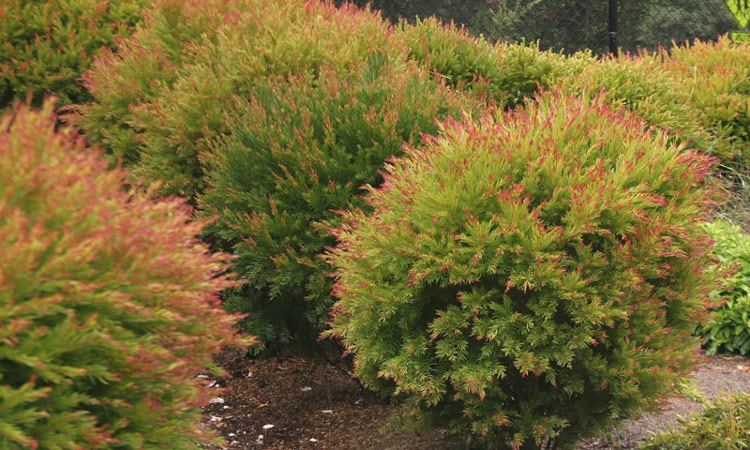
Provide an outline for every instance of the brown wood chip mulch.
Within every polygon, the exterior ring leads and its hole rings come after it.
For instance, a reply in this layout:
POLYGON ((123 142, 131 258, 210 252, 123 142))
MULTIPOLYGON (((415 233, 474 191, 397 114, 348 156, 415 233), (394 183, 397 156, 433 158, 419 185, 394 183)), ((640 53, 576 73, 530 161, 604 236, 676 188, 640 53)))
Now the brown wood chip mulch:
MULTIPOLYGON (((268 359, 248 359, 239 349, 216 355, 215 360, 228 371, 229 377, 218 379, 202 376, 216 393, 212 403, 203 408, 203 424, 217 430, 226 440, 225 450, 268 449, 296 449, 445 450, 464 447, 458 442, 448 438, 438 431, 421 434, 399 431, 380 431, 387 420, 397 411, 396 407, 366 391, 342 369, 301 356, 286 355, 268 359)), ((701 410, 701 405, 685 398, 669 400, 661 412, 646 415, 638 420, 625 421, 621 430, 615 430, 608 436, 579 443, 580 450, 634 449, 651 433, 677 424, 677 416, 701 410)), ((712 397, 721 391, 750 391, 750 358, 720 355, 707 358, 692 375, 705 397, 712 397)))

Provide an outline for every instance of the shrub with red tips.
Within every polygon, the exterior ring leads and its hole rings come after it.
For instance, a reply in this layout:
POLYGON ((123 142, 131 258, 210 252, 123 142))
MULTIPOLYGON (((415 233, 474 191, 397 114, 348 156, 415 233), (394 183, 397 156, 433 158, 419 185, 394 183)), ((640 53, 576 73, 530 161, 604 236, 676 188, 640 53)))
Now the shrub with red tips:
POLYGON ((0 233, 0 407, 0 449, 134 449, 151 448, 192 449, 212 436, 198 428, 199 407, 207 400, 208 392, 195 375, 212 366, 210 355, 227 345, 249 345, 252 339, 240 338, 231 328, 238 318, 222 311, 218 297, 219 290, 237 284, 226 276, 228 256, 212 253, 196 238, 204 224, 189 221, 191 210, 179 199, 152 200, 150 194, 123 191, 123 170, 106 171, 106 162, 97 151, 85 149, 81 139, 68 127, 56 131, 51 101, 38 113, 23 105, 6 114, 0 123, 0 233))
POLYGON ((697 40, 692 44, 672 47, 669 51, 663 49, 660 54, 663 60, 662 68, 675 79, 675 83, 685 94, 685 103, 694 110, 700 121, 700 125, 718 138, 711 148, 705 149, 720 158, 724 165, 738 167, 747 166, 750 162, 750 47, 742 44, 734 44, 727 36, 723 36, 716 42, 702 42, 697 40))
POLYGON ((356 373, 366 385, 406 400, 406 412, 424 425, 444 427, 455 433, 475 433, 491 444, 516 448, 566 448, 578 439, 659 404, 696 362, 699 340, 691 335, 694 322, 704 314, 709 291, 715 284, 709 238, 700 225, 715 196, 703 181, 715 160, 703 154, 670 144, 670 138, 626 111, 612 111, 603 95, 580 99, 554 92, 539 97, 524 109, 475 122, 445 121, 440 134, 390 165, 381 188, 371 188, 367 200, 375 212, 350 211, 335 234, 340 244, 328 254, 336 275, 331 336, 338 337, 355 356, 356 373))
POLYGON ((116 39, 130 35, 142 18, 142 11, 148 0, 4 0, 0 6, 0 110, 9 107, 16 98, 24 99, 30 92, 35 105, 40 105, 45 94, 53 94, 59 98, 59 105, 87 101, 91 98, 85 87, 80 84, 80 77, 90 66, 96 54, 103 48, 114 48, 116 39))

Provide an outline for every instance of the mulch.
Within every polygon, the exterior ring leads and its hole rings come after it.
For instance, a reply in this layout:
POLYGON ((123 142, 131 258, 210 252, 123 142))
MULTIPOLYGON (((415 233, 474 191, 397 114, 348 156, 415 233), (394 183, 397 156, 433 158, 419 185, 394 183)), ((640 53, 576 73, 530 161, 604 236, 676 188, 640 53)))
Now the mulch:
MULTIPOLYGON (((226 441, 225 447, 208 447, 214 450, 279 449, 447 450, 464 447, 460 442, 438 431, 419 433, 388 429, 384 431, 385 423, 398 411, 397 407, 365 390, 347 373, 346 368, 293 354, 288 354, 266 359, 247 358, 241 350, 229 350, 215 356, 215 360, 226 370, 229 376, 219 379, 202 374, 208 389, 216 390, 216 394, 211 403, 203 408, 203 424, 218 431, 226 441)), ((579 443, 580 450, 635 449, 650 433, 677 425, 677 416, 699 411, 702 405, 685 398, 676 398, 668 401, 660 412, 645 415, 638 420, 624 421, 620 430, 614 430, 608 436, 579 443)), ((712 397, 721 391, 750 391, 750 358, 718 355, 707 358, 692 375, 705 397, 712 397)))

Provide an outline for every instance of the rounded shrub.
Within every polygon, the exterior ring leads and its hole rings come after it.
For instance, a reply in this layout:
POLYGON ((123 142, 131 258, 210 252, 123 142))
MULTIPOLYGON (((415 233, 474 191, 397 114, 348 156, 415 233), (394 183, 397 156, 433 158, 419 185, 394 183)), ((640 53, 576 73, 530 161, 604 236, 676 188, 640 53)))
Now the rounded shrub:
POLYGON ((225 305, 230 311, 250 313, 242 328, 262 339, 260 349, 293 342, 312 343, 324 327, 331 302, 329 268, 317 257, 336 242, 324 229, 335 225, 337 210, 361 203, 357 195, 362 184, 378 184, 384 159, 400 154, 403 141, 416 145, 421 133, 435 133, 437 119, 447 115, 460 116, 462 109, 476 110, 481 101, 459 95, 406 57, 409 52, 392 29, 377 15, 350 7, 336 9, 332 4, 314 1, 219 1, 232 12, 221 15, 205 1, 180 9, 163 0, 147 13, 146 25, 116 54, 99 60, 89 76, 97 102, 85 107, 80 118, 87 135, 107 146, 149 184, 160 179, 162 192, 193 195, 202 217, 217 218, 203 236, 218 248, 237 254, 235 269, 247 285, 227 292, 225 305), (147 54, 161 56, 153 71, 139 71, 147 54), (130 84, 122 81, 136 73, 147 78, 130 84), (170 35, 183 32, 176 46, 170 35), (210 25, 219 31, 196 32, 210 25), (122 104, 109 110, 109 105, 122 100, 122 104))
POLYGON ((80 103, 90 100, 90 95, 78 81, 84 71, 89 68, 94 57, 102 48, 114 48, 116 39, 129 35, 142 19, 142 10, 148 0, 112 0, 104 2, 96 0, 4 0, 0 12, 0 110, 9 107, 16 98, 25 98, 31 91, 34 104, 41 105, 43 94, 51 93, 58 97, 60 104, 80 103))
POLYGON ((743 166, 750 164, 750 48, 745 45, 734 45, 727 36, 723 36, 715 42, 702 42, 697 40, 691 45, 677 46, 661 51, 664 70, 677 80, 681 90, 687 93, 685 103, 698 114, 700 125, 719 139, 711 149, 712 154, 720 158, 723 165, 732 166, 738 165, 743 166))
POLYGON ((688 147, 710 153, 715 140, 711 133, 701 126, 697 111, 687 102, 681 85, 668 73, 664 71, 658 57, 645 53, 637 55, 626 54, 616 58, 607 57, 594 64, 589 64, 578 73, 565 79, 561 83, 563 91, 578 95, 597 95, 604 89, 606 100, 612 109, 624 108, 633 111, 650 125, 666 132, 678 142, 684 142, 688 147))
POLYGON ((237 284, 226 276, 228 255, 213 254, 195 238, 204 224, 189 221, 191 211, 178 199, 152 200, 148 194, 122 191, 124 171, 106 171, 106 163, 97 152, 85 149, 81 139, 67 127, 56 131, 52 103, 47 102, 40 113, 21 105, 5 115, 0 124, 0 245, 0 378, 0 449, 195 449, 197 443, 211 440, 210 434, 198 427, 200 409, 210 394, 195 375, 213 365, 210 355, 227 345, 248 345, 251 339, 238 337, 232 327, 238 318, 221 310, 218 291, 237 284))
POLYGON ((652 436, 641 446, 639 450, 681 450, 685 449, 706 450, 739 450, 748 448, 748 435, 750 435, 750 393, 742 392, 733 394, 725 393, 720 394, 707 405, 702 412, 686 417, 679 418, 681 426, 677 428, 672 428, 652 436))
POLYGON ((174 0, 157 0, 147 12, 145 25, 129 40, 122 42, 117 54, 108 54, 98 59, 85 79, 96 101, 83 107, 77 124, 85 130, 88 138, 108 150, 132 169, 134 175, 150 182, 161 180, 163 193, 193 196, 204 188, 200 155, 208 151, 211 140, 225 133, 235 99, 249 100, 253 95, 254 86, 270 77, 282 82, 286 76, 307 75, 314 84, 323 68, 333 68, 335 76, 345 76, 346 72, 372 60, 388 60, 403 64, 405 49, 397 45, 385 22, 374 14, 358 10, 352 6, 338 9, 329 3, 316 0, 270 1, 250 0, 198 0, 185 3, 174 0))
POLYGON ((626 111, 612 111, 603 96, 579 99, 554 92, 540 97, 526 108, 477 121, 446 121, 439 136, 427 138, 423 148, 408 148, 407 156, 390 164, 381 187, 370 189, 366 200, 375 212, 345 212, 343 224, 334 231, 340 243, 326 255, 336 269, 330 337, 338 337, 355 356, 356 375, 369 387, 405 400, 406 412, 424 425, 443 427, 452 432, 484 435, 487 446, 565 448, 580 438, 656 405, 695 364, 699 343, 690 333, 694 323, 704 312, 709 290, 714 284, 709 238, 699 225, 715 194, 702 181, 714 161, 709 156, 669 144, 669 138, 626 111))
POLYGON ((502 107, 516 107, 541 89, 555 86, 563 76, 578 73, 586 66, 597 61, 590 55, 582 52, 571 57, 548 51, 543 52, 535 45, 501 43, 492 44, 481 38, 470 36, 465 28, 459 28, 452 24, 446 25, 434 18, 418 21, 412 25, 402 22, 400 29, 409 51, 409 57, 456 88, 472 91, 473 95, 487 96, 502 107))
POLYGON ((719 221, 705 224, 704 228, 715 241, 713 252, 725 267, 735 269, 733 276, 727 281, 723 288, 712 293, 715 298, 726 299, 726 302, 712 309, 708 317, 707 323, 701 325, 696 329, 696 333, 703 338, 707 354, 711 355, 719 351, 725 351, 745 355, 750 352, 750 235, 743 233, 740 227, 724 222, 719 221))

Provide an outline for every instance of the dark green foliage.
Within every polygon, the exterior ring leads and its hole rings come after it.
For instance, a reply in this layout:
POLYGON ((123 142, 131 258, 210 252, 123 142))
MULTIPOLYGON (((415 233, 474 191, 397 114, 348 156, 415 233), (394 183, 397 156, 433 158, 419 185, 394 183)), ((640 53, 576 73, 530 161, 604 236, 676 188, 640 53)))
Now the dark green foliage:
POLYGON ((272 346, 291 341, 302 343, 313 342, 325 327, 331 302, 331 281, 326 275, 330 270, 318 256, 336 241, 325 229, 339 223, 336 211, 363 205, 358 196, 362 184, 379 184, 383 160, 400 153, 403 142, 417 144, 421 133, 436 132, 436 118, 460 113, 461 100, 413 67, 404 70, 373 58, 368 64, 344 76, 330 69, 322 69, 317 84, 306 75, 286 80, 270 79, 255 84, 251 102, 236 102, 226 137, 216 142, 206 162, 210 168, 207 192, 198 200, 202 216, 219 218, 208 228, 207 237, 238 255, 236 270, 248 285, 228 293, 226 305, 231 311, 253 312, 243 327, 260 337, 263 344, 272 346))
POLYGON ((195 375, 213 366, 211 355, 228 345, 248 345, 253 340, 239 338, 231 328, 238 318, 220 309, 219 290, 238 284, 227 279, 227 255, 209 253, 207 246, 196 239, 204 224, 188 221, 192 212, 179 199, 153 200, 150 193, 124 192, 122 170, 106 171, 106 163, 98 152, 86 149, 75 131, 63 127, 55 131, 56 118, 48 101, 40 113, 23 106, 15 109, 0 119, 0 260, 0 449, 77 450, 195 449, 198 443, 211 441, 212 435, 199 427, 200 408, 212 395, 195 375))
POLYGON ((408 58, 408 50, 401 35, 376 15, 350 7, 337 10, 332 4, 315 1, 204 0, 176 7, 172 1, 160 0, 147 14, 146 25, 115 54, 100 58, 89 75, 89 85, 97 101, 82 108, 79 120, 89 138, 103 145, 148 183, 160 183, 161 192, 193 196, 204 217, 218 217, 204 237, 218 248, 236 253, 240 278, 250 281, 246 287, 226 292, 226 307, 233 311, 254 312, 242 326, 261 336, 264 346, 273 347, 290 342, 311 343, 324 327, 330 302, 330 284, 325 266, 316 256, 335 241, 323 229, 336 211, 358 201, 359 186, 378 181, 384 159, 400 154, 403 142, 417 143, 420 133, 436 132, 435 121, 447 114, 455 116, 478 109, 479 101, 459 95, 408 58))
POLYGON ((732 225, 725 222, 712 222, 704 227, 716 242, 713 252, 721 261, 725 267, 737 269, 734 276, 728 281, 722 290, 712 293, 718 299, 726 299, 726 302, 710 312, 707 324, 698 327, 696 333, 704 339, 707 354, 711 355, 719 351, 738 353, 744 355, 750 353, 750 235, 743 233, 739 226, 732 225))
POLYGON ((0 110, 9 107, 15 98, 23 99, 31 92, 34 104, 40 106, 44 94, 52 94, 58 97, 61 105, 84 102, 91 98, 79 80, 84 71, 88 69, 95 55, 103 48, 113 48, 117 39, 129 35, 142 19, 142 9, 149 0, 3 0, 0 10, 0 110))
POLYGON ((479 122, 444 122, 441 134, 389 165, 382 188, 371 188, 367 200, 375 212, 349 211, 335 233, 340 244, 328 254, 336 275, 331 336, 339 337, 355 356, 356 374, 369 387, 404 399, 407 412, 424 425, 446 427, 450 432, 482 435, 487 446, 534 448, 543 445, 567 448, 579 438, 659 404, 696 362, 699 339, 689 336, 694 324, 703 315, 709 291, 715 285, 709 238, 699 225, 713 195, 702 182, 714 159, 670 144, 667 134, 648 131, 646 123, 623 111, 613 113, 603 96, 579 99, 552 92, 523 109, 494 118, 486 116, 479 122))
POLYGON ((727 0, 633 0, 619 3, 620 32, 618 38, 621 48, 635 52, 640 48, 654 50, 660 45, 669 48, 674 43, 681 45, 688 41, 699 40, 716 40, 720 35, 741 29, 727 6, 727 0))
POLYGON ((707 405, 701 413, 684 418, 680 418, 680 427, 665 431, 650 437, 646 443, 639 450, 738 450, 747 449, 750 444, 748 437, 750 433, 750 393, 723 393, 718 396, 707 405))

